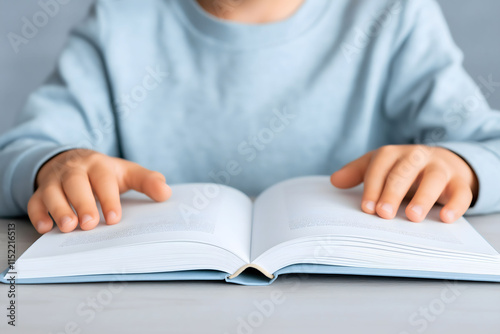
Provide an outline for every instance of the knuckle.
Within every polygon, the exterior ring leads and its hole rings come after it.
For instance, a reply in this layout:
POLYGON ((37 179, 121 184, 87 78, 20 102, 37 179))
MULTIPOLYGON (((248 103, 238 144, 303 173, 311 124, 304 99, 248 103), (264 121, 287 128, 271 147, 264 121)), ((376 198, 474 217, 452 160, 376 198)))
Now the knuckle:
POLYGON ((396 145, 386 145, 381 147, 377 150, 379 154, 393 154, 396 149, 396 145))
POLYGON ((434 179, 440 179, 449 180, 450 178, 450 174, 446 168, 440 164, 432 164, 434 165, 429 165, 425 172, 425 173, 428 177, 432 177, 434 179))
POLYGON ((90 165, 98 165, 105 164, 106 160, 106 156, 98 152, 95 152, 93 151, 85 157, 85 162, 90 165))
POLYGON ((65 154, 61 155, 59 163, 63 166, 63 169, 69 168, 70 169, 76 168, 81 169, 86 166, 94 162, 101 154, 97 152, 91 150, 85 149, 76 149, 65 152, 65 154))
POLYGON ((82 170, 79 169, 81 168, 70 168, 66 169, 59 175, 61 183, 70 183, 75 180, 81 177, 83 173, 82 174, 82 170))
POLYGON ((446 186, 440 187, 435 187, 431 185, 427 184, 428 185, 420 185, 415 195, 415 198, 421 201, 426 199, 427 198, 433 198, 438 197, 443 194, 446 190, 446 186))
POLYGON ((429 161, 430 157, 431 156, 429 151, 424 147, 426 146, 419 145, 415 145, 410 148, 410 149, 405 157, 406 160, 412 165, 416 167, 421 166, 425 164, 429 161))
POLYGON ((42 198, 47 198, 53 196, 56 192, 61 191, 61 190, 59 185, 53 182, 46 185, 42 188, 40 190, 42 198))
POLYGON ((383 194, 385 198, 393 196, 398 196, 404 193, 407 187, 403 179, 394 177, 387 183, 387 187, 383 194))
POLYGON ((117 182, 116 177, 115 179, 114 174, 106 172, 107 171, 95 171, 88 174, 92 184, 97 185, 104 185, 102 184, 108 185, 112 185, 117 182))
POLYGON ((92 212, 96 211, 96 204, 95 199, 91 196, 80 195, 73 198, 71 199, 71 203, 75 209, 78 213, 82 213, 83 211, 88 212, 92 212))
POLYGON ((124 160, 123 168, 121 169, 123 177, 129 178, 132 177, 140 171, 141 171, 142 167, 137 163, 130 161, 128 161, 124 160))
POLYGON ((416 171, 416 167, 411 164, 407 159, 402 159, 400 163, 399 163, 391 174, 397 174, 399 177, 404 178, 408 178, 414 175, 416 171))
POLYGON ((88 168, 87 173, 92 179, 100 179, 100 180, 109 178, 110 177, 116 176, 117 173, 113 168, 112 164, 111 164, 105 160, 101 159, 98 159, 100 160, 88 168))
POLYGON ((54 163, 58 165, 60 169, 63 169, 77 165, 81 165, 81 159, 80 159, 84 151, 84 150, 77 149, 75 150, 70 150, 63 153, 56 157, 54 163))
POLYGON ((139 165, 139 164, 133 161, 126 160, 122 160, 120 161, 124 162, 127 167, 127 169, 136 171, 135 170, 143 168, 139 165))
POLYGON ((406 161, 402 160, 401 160, 396 163, 396 164, 389 172, 387 175, 387 179, 388 181, 405 179, 412 175, 412 171, 413 169, 406 161))
POLYGON ((37 175, 37 186, 41 186, 52 179, 57 178, 57 175, 59 175, 64 166, 63 164, 59 163, 59 161, 54 159, 44 164, 40 169, 37 175))

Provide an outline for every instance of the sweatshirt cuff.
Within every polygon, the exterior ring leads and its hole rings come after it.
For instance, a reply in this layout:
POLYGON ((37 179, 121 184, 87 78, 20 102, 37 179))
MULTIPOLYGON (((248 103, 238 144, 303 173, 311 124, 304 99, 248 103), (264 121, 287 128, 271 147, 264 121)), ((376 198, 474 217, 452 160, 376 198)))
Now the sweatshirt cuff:
POLYGON ((16 168, 13 174, 12 183, 12 192, 13 198, 16 204, 23 212, 27 213, 27 204, 34 192, 35 179, 40 167, 52 157, 62 152, 72 149, 78 148, 79 147, 67 146, 63 146, 51 143, 46 143, 36 145, 22 153, 16 163, 16 168))
POLYGON ((466 215, 486 214, 498 211, 500 204, 500 178, 497 173, 500 171, 500 158, 490 150, 484 147, 478 142, 474 143, 468 142, 439 142, 432 145, 448 149, 461 157, 467 162, 476 174, 478 181, 478 195, 474 204, 466 211, 466 215))

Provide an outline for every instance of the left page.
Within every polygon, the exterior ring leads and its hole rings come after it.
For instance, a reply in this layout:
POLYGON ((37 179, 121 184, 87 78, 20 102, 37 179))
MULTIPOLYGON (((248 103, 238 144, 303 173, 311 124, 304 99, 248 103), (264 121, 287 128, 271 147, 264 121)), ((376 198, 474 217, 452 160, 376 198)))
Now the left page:
MULTIPOLYGON (((62 233, 56 228, 39 238, 18 260, 18 270, 22 276, 23 268, 32 272, 38 263, 45 263, 47 268, 42 270, 46 272, 52 266, 54 271, 59 269, 53 258, 65 262, 74 259, 89 260, 89 273, 102 273, 96 268, 104 255, 108 258, 117 257, 115 263, 119 262, 120 252, 128 256, 120 266, 131 269, 126 271, 141 272, 140 268, 150 272, 166 268, 160 263, 153 262, 160 259, 155 252, 166 249, 163 245, 169 244, 168 252, 173 254, 163 260, 173 265, 176 261, 182 263, 177 270, 188 270, 191 263, 200 270, 204 266, 200 258, 211 253, 220 255, 224 252, 234 254, 229 269, 249 262, 249 256, 252 210, 252 202, 246 195, 235 189, 220 184, 194 184, 172 185, 172 197, 165 202, 159 203, 153 201, 143 194, 131 191, 121 196, 123 213, 121 222, 115 225, 105 225, 103 218, 95 229, 88 231, 76 230, 69 233, 62 233), (196 254, 193 249, 204 249, 200 254, 196 254), (132 260, 136 256, 143 259, 132 260), (149 267, 144 263, 152 262, 149 267), (130 263, 134 261, 143 263, 130 263)), ((66 272, 83 273, 77 268, 65 268, 66 272)), ((74 265, 82 267, 81 262, 74 265)))

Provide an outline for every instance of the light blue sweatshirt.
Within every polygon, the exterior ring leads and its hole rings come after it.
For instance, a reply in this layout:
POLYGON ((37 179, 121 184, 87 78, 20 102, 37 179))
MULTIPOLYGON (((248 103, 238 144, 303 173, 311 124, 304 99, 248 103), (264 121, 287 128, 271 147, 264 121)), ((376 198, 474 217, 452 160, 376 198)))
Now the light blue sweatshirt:
POLYGON ((490 109, 484 96, 499 86, 489 78, 483 78, 482 92, 461 67, 462 54, 455 45, 435 0, 334 0, 307 0, 294 15, 283 21, 261 25, 241 24, 217 19, 204 12, 194 0, 99 0, 85 21, 73 31, 52 78, 30 96, 16 126, 0 138, 0 216, 24 214, 34 189, 34 180, 39 167, 58 152, 74 148, 87 148, 133 161, 164 174, 168 183, 211 181, 226 183, 253 196, 278 181, 302 175, 330 174, 348 162, 384 145, 424 143, 448 148, 462 157, 471 165, 479 180, 479 195, 468 215, 500 211, 500 113, 490 109))

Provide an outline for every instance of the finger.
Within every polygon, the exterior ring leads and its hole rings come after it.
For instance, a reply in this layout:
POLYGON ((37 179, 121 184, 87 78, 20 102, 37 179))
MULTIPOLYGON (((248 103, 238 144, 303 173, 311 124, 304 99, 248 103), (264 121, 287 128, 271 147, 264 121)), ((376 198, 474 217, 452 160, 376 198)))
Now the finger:
POLYGON ((399 157, 399 151, 391 146, 385 146, 379 149, 370 162, 365 173, 363 198, 361 207, 364 212, 372 214, 376 213, 376 204, 379 200, 381 193, 382 193, 387 176, 399 157))
POLYGON ((55 183, 45 187, 42 191, 42 199, 45 206, 52 217, 62 232, 71 232, 77 227, 78 223, 77 217, 71 208, 60 184, 55 183))
POLYGON ((414 222, 419 222, 423 220, 437 201, 443 192, 449 181, 449 179, 446 174, 439 170, 430 168, 424 170, 422 179, 412 199, 405 210, 406 215, 408 219, 414 222))
POLYGON ((99 215, 89 179, 87 173, 83 171, 75 171, 62 177, 62 186, 68 200, 76 211, 82 230, 89 230, 95 228, 99 222, 99 215))
POLYGON ((376 206, 376 211, 379 216, 386 219, 391 219, 395 217, 402 201, 421 171, 421 167, 413 165, 406 157, 395 163, 387 176, 382 192, 376 206))
POLYGON ((93 189, 100 203, 103 214, 107 224, 111 225, 120 222, 122 212, 121 210, 120 195, 119 188, 116 176, 113 172, 107 169, 99 169, 101 170, 89 171, 89 178, 93 189))
POLYGON ((155 201, 161 202, 167 200, 171 195, 171 188, 166 183, 165 177, 161 173, 149 170, 135 163, 130 163, 127 167, 124 179, 125 184, 127 189, 132 189, 145 194, 155 201))
POLYGON ((473 196, 472 192, 470 188, 466 183, 459 179, 455 179, 450 182, 448 186, 449 188, 450 198, 446 205, 441 209, 440 213, 440 217, 443 222, 448 223, 452 223, 462 216, 467 210, 472 202, 473 196))
POLYGON ((53 225, 52 218, 49 216, 48 211, 44 204, 42 200, 40 191, 36 191, 30 199, 28 203, 27 209, 30 220, 38 233, 43 234, 48 232, 52 229, 53 225))
POLYGON ((358 185, 363 182, 364 175, 367 167, 374 152, 368 152, 368 153, 357 159, 347 164, 337 171, 332 174, 330 179, 333 186, 343 189, 351 188, 358 185))

